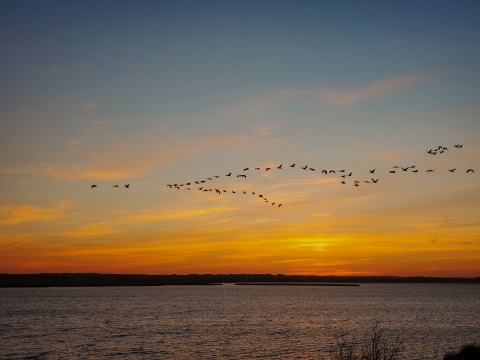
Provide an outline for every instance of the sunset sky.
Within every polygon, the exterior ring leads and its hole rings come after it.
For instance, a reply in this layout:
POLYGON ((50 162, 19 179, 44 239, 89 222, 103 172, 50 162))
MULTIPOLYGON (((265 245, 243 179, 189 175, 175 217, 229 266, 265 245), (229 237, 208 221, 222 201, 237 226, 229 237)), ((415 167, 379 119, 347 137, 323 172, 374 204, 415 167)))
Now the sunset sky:
POLYGON ((480 1, 10 1, 0 0, 0 273, 87 272, 168 274, 213 273, 266 273, 334 275, 367 275, 480 276, 480 1), (449 149, 432 156, 426 152, 443 145, 449 149), (340 178, 342 168, 353 176, 340 178), (184 184, 179 190, 166 184, 184 184), (325 176, 323 169, 336 171, 325 176))

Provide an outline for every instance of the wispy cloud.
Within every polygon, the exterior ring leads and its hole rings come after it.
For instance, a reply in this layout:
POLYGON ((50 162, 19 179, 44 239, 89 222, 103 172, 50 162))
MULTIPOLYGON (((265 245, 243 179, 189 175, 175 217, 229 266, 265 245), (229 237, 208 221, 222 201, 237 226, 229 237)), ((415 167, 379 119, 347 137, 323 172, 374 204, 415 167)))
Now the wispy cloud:
POLYGON ((69 204, 68 200, 59 204, 55 207, 50 208, 44 207, 38 207, 26 205, 4 206, 0 206, 0 224, 12 225, 28 221, 54 221, 66 215, 65 210, 69 204))
POLYGON ((385 96, 412 86, 427 77, 424 75, 405 75, 400 77, 378 80, 366 86, 354 89, 342 89, 340 90, 328 88, 323 88, 317 91, 318 97, 324 101, 328 105, 338 107, 343 107, 371 99, 385 96))

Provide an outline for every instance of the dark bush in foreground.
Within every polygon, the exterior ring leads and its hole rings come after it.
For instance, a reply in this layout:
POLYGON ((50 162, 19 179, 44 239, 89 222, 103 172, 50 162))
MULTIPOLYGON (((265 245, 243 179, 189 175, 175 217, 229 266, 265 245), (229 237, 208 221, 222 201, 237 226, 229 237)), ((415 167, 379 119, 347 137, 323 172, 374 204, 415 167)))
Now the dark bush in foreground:
POLYGON ((443 360, 480 360, 480 345, 472 344, 468 344, 464 346, 463 346, 459 352, 457 353, 448 353, 444 356, 443 360))
POLYGON ((394 335, 379 327, 376 323, 370 332, 366 333, 362 338, 358 339, 353 335, 343 334, 335 334, 335 343, 330 355, 330 360, 396 360, 400 358, 403 348, 403 341, 399 334, 394 335))

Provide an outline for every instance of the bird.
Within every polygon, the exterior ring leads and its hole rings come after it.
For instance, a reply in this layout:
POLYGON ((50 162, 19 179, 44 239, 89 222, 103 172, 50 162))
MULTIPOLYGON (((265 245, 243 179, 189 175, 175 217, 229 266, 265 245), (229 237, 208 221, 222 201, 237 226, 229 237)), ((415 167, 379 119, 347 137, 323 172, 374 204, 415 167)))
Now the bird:
POLYGON ((232 191, 232 193, 235 193, 235 191, 232 191))
POLYGON ((342 178, 345 178, 347 176, 345 175, 341 175, 342 178))
POLYGON ((215 188, 216 193, 221 194, 221 191, 219 189, 215 188))
POLYGON ((130 184, 125 184, 124 186, 125 188, 129 188, 130 184))
POLYGON ((457 148, 461 148, 464 146, 461 144, 457 144, 453 146, 457 148))
POLYGON ((369 183, 370 183, 370 181, 364 181, 362 182, 369 183))
MULTIPOLYGON (((205 183, 206 181, 205 180, 201 180, 200 183, 205 183)), ((228 174, 227 176, 229 176, 228 174)))
POLYGON ((288 167, 290 167, 294 168, 296 164, 293 164, 288 167))
POLYGON ((243 193, 243 194, 247 194, 244 190, 243 193))
POLYGON ((453 173, 456 169, 457 168, 452 168, 454 169, 448 169, 449 172, 453 173))
POLYGON ((207 178, 208 180, 212 180, 212 178, 207 178))
POLYGON ((278 207, 281 207, 282 205, 283 204, 279 204, 278 207))
POLYGON ((344 173, 345 171, 343 168, 342 170, 338 170, 338 172, 340 172, 344 173))
POLYGON ((260 168, 256 167, 255 170, 260 170, 260 168))
POLYGON ((228 192, 226 191, 228 190, 223 190, 224 193, 228 192))
POLYGON ((255 195, 255 192, 252 192, 253 195, 255 195))
POLYGON ((281 165, 277 166, 278 169, 282 169, 283 164, 279 164, 281 165))
POLYGON ((313 171, 317 171, 313 168, 309 168, 309 170, 313 171))
POLYGON ((191 190, 191 188, 186 188, 187 190, 191 190))
POLYGON ((393 166, 393 168, 399 168, 399 166, 393 166))
MULTIPOLYGON (((171 184, 167 184, 168 187, 172 188, 172 185, 171 184)), ((114 187, 118 187, 118 185, 114 185, 114 187)))
POLYGON ((391 171, 389 172, 393 174, 397 172, 393 170, 391 170, 391 171))
POLYGON ((374 174, 376 169, 372 169, 374 170, 369 170, 369 173, 373 174, 373 172, 374 174))
POLYGON ((215 178, 219 178, 219 176, 214 176, 215 178))
POLYGON ((231 176, 232 173, 231 172, 228 174, 224 176, 231 176))
POLYGON ((246 175, 237 175, 237 178, 240 177, 246 178, 246 175))
POLYGON ((352 176, 352 172, 351 172, 346 176, 352 176))
POLYGON ((341 184, 345 184, 345 181, 341 181, 341 184))
POLYGON ((358 183, 354 183, 354 184, 357 188, 359 185, 358 183))
POLYGON ((91 186, 91 188, 95 188, 98 186, 94 184, 89 186, 91 186))
POLYGON ((245 171, 249 170, 248 166, 247 168, 244 168, 243 171, 245 171))
POLYGON ((273 205, 271 206, 275 205, 274 201, 271 205, 273 205))
POLYGON ((376 180, 372 178, 371 179, 373 183, 377 183, 379 179, 376 179, 376 180))
POLYGON ((474 173, 474 170, 473 169, 469 169, 465 172, 467 173, 471 172, 474 173))
POLYGON ((335 173, 335 170, 330 170, 329 173, 335 173))
POLYGON ((410 167, 404 168, 402 166, 402 171, 407 171, 409 168, 410 167))
MULTIPOLYGON (((120 186, 118 185, 114 185, 112 186, 118 188, 120 186)), ((171 185, 166 185, 169 186, 171 187, 171 185)))
POLYGON ((200 184, 200 182, 196 181, 195 180, 195 184, 200 184))
POLYGON ((268 171, 272 168, 268 167, 264 169, 266 170, 267 171, 268 171))
POLYGON ((418 172, 417 168, 416 170, 412 170, 412 172, 417 173, 418 172))
POLYGON ((434 172, 434 170, 426 170, 426 172, 434 172))
POLYGON ((197 189, 202 190, 203 190, 203 187, 201 187, 197 189))
POLYGON ((327 170, 322 170, 321 172, 326 175, 328 174, 327 170))
POLYGON ((263 198, 263 195, 259 194, 259 197, 263 198))
POLYGON ((191 184, 192 183, 187 183, 185 184, 189 186, 191 184))
POLYGON ((304 170, 306 170, 308 168, 308 164, 307 166, 301 168, 304 170))

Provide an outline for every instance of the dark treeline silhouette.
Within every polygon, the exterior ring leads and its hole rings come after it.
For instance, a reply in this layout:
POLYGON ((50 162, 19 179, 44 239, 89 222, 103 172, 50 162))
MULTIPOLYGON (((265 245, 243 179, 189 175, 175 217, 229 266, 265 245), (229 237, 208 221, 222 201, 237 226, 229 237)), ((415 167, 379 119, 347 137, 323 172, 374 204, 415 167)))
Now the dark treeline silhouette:
POLYGON ((93 286, 152 286, 175 285, 212 285, 222 283, 243 283, 247 282, 266 283, 337 283, 341 284, 350 283, 465 283, 480 284, 480 277, 473 278, 429 277, 363 276, 325 276, 303 275, 241 274, 200 274, 178 275, 114 274, 88 273, 43 273, 39 274, 0 274, 0 287, 70 287, 93 286))

